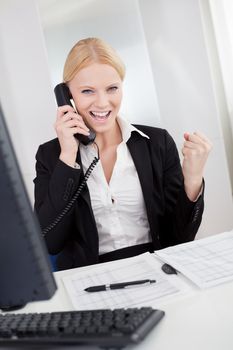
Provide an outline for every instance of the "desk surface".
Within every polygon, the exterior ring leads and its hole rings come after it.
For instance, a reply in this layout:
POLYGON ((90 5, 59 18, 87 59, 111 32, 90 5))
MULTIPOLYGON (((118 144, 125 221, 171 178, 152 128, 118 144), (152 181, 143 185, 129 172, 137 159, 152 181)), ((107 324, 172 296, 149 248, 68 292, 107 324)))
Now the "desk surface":
MULTIPOLYGON (((171 350, 198 350, 233 350, 233 281, 207 290, 201 290, 193 286, 192 290, 188 294, 181 296, 175 296, 167 302, 158 302, 157 308, 164 310, 166 314, 164 318, 146 338, 142 343, 132 348, 139 350, 171 350)), ((74 269, 54 273, 58 288, 53 298, 49 301, 30 303, 20 312, 41 312, 71 310, 73 309, 62 282, 62 277, 70 274, 74 274, 74 269)))

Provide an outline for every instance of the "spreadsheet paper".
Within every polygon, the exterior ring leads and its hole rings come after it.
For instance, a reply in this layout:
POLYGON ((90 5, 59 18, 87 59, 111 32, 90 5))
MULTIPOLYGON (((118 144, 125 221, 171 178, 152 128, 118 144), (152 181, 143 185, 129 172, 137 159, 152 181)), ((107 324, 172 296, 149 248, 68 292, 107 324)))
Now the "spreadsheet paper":
POLYGON ((233 280, 233 231, 221 233, 209 237, 170 247, 154 252, 160 259, 174 267, 175 269, 183 274, 201 288, 205 288, 209 287, 233 280))
POLYGON ((83 271, 77 271, 63 278, 63 283, 75 309, 80 309, 117 308, 147 306, 151 306, 156 305, 161 298, 168 298, 174 295, 184 293, 190 288, 176 276, 167 276, 161 269, 161 262, 154 259, 153 254, 145 253, 135 257, 111 262, 100 265, 93 265, 83 271), (104 291, 89 293, 83 290, 86 288, 92 286, 138 280, 154 278, 157 282, 149 285, 140 285, 122 289, 104 291))

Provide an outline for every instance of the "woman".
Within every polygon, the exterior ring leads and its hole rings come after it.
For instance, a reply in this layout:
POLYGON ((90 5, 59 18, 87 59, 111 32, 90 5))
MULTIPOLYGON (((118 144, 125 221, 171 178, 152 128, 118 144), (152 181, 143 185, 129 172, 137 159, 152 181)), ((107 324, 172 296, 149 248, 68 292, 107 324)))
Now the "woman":
POLYGON ((99 154, 100 160, 95 167, 79 197, 70 210, 54 228, 45 234, 45 240, 50 254, 58 254, 57 265, 60 270, 127 257, 192 240, 195 236, 201 221, 203 209, 203 171, 211 146, 209 140, 200 133, 185 133, 183 151, 184 160, 181 167, 177 150, 173 140, 166 130, 142 125, 132 125, 120 117, 119 113, 122 97, 122 86, 125 73, 124 65, 114 50, 102 40, 95 38, 89 38, 80 41, 72 48, 65 63, 63 78, 71 93, 75 106, 65 105, 58 108, 55 126, 57 138, 40 146, 37 153, 35 188, 35 208, 43 229, 59 215, 78 189, 85 173, 95 156, 99 154), (86 146, 80 143, 74 134, 89 135, 90 129, 96 133, 95 143, 86 146))

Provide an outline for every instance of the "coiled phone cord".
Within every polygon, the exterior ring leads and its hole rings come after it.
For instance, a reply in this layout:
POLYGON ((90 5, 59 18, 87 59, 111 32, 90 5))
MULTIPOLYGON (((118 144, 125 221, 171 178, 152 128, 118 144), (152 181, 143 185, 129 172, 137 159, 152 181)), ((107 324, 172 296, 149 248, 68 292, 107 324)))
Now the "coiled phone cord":
POLYGON ((42 235, 43 237, 57 225, 69 211, 72 207, 79 196, 81 192, 85 186, 91 173, 98 162, 100 158, 99 155, 99 151, 98 146, 94 141, 94 143, 97 147, 98 153, 98 157, 95 157, 90 165, 87 170, 81 183, 76 192, 72 198, 69 202, 61 212, 54 220, 54 221, 49 224, 48 226, 43 229, 42 230, 42 235))

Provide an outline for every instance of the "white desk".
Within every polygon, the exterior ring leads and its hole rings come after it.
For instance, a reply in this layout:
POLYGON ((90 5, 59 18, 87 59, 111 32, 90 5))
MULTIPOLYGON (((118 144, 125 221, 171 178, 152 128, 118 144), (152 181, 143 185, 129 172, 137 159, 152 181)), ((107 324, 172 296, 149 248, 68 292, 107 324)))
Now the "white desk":
MULTIPOLYGON (((165 311, 166 315, 162 320, 146 338, 142 343, 132 349, 143 350, 188 350, 233 350, 233 282, 206 290, 200 290, 193 286, 192 292, 187 295, 174 297, 168 302, 159 302, 156 307, 165 311)), ((40 312, 55 311, 72 310, 72 306, 68 298, 61 279, 64 275, 73 274, 75 270, 74 269, 54 273, 58 287, 57 291, 53 298, 49 301, 32 303, 28 304, 21 312, 40 312)), ((83 269, 89 268, 85 266, 83 269)))

